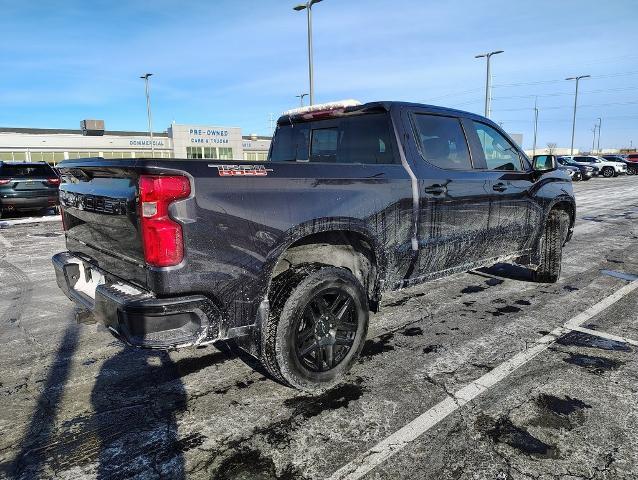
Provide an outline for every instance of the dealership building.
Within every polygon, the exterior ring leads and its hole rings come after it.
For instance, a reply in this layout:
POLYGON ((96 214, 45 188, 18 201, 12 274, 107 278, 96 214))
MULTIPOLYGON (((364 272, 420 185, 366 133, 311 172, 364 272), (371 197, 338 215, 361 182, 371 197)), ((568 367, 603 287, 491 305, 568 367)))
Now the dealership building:
POLYGON ((0 161, 46 161, 54 165, 66 159, 98 156, 106 158, 149 158, 154 153, 155 158, 181 158, 258 161, 266 160, 271 137, 252 135, 244 136, 238 127, 172 124, 166 131, 153 133, 151 147, 151 138, 148 132, 122 131, 112 131, 104 130, 104 122, 95 120, 81 121, 81 129, 0 128, 0 161))

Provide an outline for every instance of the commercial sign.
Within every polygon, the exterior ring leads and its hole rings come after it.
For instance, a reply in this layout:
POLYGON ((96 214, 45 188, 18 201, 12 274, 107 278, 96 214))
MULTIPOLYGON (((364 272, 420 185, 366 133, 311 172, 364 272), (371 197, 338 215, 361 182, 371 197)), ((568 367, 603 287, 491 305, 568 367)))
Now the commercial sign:
MULTIPOLYGON (((128 142, 130 146, 146 146, 150 147, 151 143, 150 139, 132 139, 128 142)), ((153 142, 153 146, 158 147, 164 147, 164 141, 162 140, 155 140, 154 138, 153 142)))
POLYGON ((190 143, 199 144, 229 144, 229 130, 211 129, 204 129, 192 128, 189 129, 190 143))

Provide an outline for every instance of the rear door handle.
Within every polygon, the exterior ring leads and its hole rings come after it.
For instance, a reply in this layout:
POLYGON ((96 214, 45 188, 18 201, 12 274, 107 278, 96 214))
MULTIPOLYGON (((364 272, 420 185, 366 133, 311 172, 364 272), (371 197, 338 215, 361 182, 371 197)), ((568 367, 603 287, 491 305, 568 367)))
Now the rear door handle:
POLYGON ((447 186, 443 185, 434 184, 424 188, 425 193, 430 194, 436 195, 445 194, 447 191, 447 186))
POLYGON ((505 184, 501 183, 496 183, 498 184, 494 184, 492 188, 493 188, 494 191, 503 192, 506 190, 507 190, 507 186, 505 184))

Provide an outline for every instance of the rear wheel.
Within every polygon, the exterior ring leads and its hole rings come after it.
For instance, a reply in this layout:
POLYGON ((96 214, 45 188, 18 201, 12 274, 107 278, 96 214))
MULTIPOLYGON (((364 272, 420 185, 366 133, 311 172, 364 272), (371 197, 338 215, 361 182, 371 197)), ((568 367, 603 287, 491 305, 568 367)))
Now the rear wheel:
POLYGON ((636 168, 632 166, 628 166, 627 171, 627 175, 635 175, 636 173, 636 168))
POLYGON ((609 166, 607 166, 602 169, 602 175, 606 178, 610 178, 614 176, 615 174, 614 168, 609 166))
POLYGON ((561 210, 552 210, 549 215, 540 244, 540 264, 538 268, 534 273, 534 280, 541 283, 554 283, 558 280, 561 271, 562 253, 562 248, 566 241, 567 237, 570 219, 569 214, 561 210))
POLYGON ((308 266, 281 275, 273 280, 270 297, 271 311, 267 324, 262 327, 262 338, 261 361, 270 374, 281 382, 299 389, 315 391, 324 389, 339 381, 357 359, 366 337, 368 322, 367 295, 358 280, 346 269, 327 266, 308 266))

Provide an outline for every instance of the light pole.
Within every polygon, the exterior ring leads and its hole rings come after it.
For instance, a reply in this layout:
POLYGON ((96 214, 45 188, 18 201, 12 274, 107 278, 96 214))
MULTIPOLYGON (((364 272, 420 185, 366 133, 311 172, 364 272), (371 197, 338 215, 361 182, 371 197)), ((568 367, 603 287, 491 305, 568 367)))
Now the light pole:
POLYGON ((537 107, 537 97, 535 98, 534 113, 535 118, 534 121, 534 130, 533 151, 533 157, 535 154, 537 139, 537 135, 538 119, 539 111, 537 107))
POLYGON ((145 90, 147 107, 147 111, 148 127, 150 139, 151 144, 152 158, 154 158, 154 147, 152 125, 152 119, 150 99, 150 94, 149 79, 153 74, 151 73, 147 73, 140 77, 140 78, 145 80, 145 90))
POLYGON ((597 149, 597 153, 599 154, 601 153, 600 148, 600 142, 601 128, 602 120, 600 116, 598 119, 598 138, 597 149))
POLYGON ((305 4, 301 4, 294 7, 294 11, 299 11, 306 10, 307 14, 307 23, 308 45, 308 57, 309 79, 309 99, 310 105, 314 105, 314 89, 313 66, 313 58, 312 35, 312 6, 323 0, 308 0, 305 4))
POLYGON ((592 128, 593 134, 593 136, 591 153, 593 156, 595 145, 596 139, 596 135, 597 125, 594 125, 593 130, 592 128))
POLYGON ((302 107, 304 106, 303 101, 304 97, 308 96, 310 94, 306 93, 303 93, 299 95, 295 95, 297 96, 295 97, 300 99, 300 107, 302 107))
POLYGON ((485 104, 485 117, 489 118, 491 111, 491 81, 490 60, 491 56, 505 52, 502 50, 476 55, 475 58, 481 58, 485 57, 487 66, 486 71, 486 81, 485 104))
POLYGON ((578 92, 579 81, 584 78, 589 78, 591 75, 581 75, 581 76, 565 78, 569 81, 572 80, 576 81, 575 93, 573 113, 573 120, 572 131, 571 144, 570 155, 573 155, 573 150, 575 130, 576 116, 578 92))

